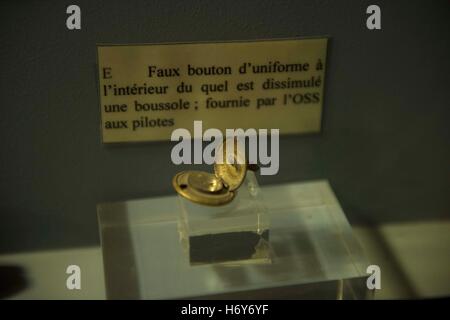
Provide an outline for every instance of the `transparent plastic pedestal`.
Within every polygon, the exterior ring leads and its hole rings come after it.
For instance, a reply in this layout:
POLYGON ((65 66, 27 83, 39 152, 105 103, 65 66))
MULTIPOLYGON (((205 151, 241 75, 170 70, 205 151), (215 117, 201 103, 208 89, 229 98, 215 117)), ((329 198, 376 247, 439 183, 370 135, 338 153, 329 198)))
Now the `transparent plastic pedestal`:
POLYGON ((264 195, 263 201, 270 219, 270 233, 271 263, 229 264, 218 263, 193 265, 180 242, 178 226, 180 209, 177 196, 144 199, 98 205, 98 213, 107 297, 113 299, 164 299, 187 298, 247 298, 251 299, 280 298, 351 299, 367 298, 366 271, 368 264, 347 220, 327 181, 285 184, 261 188, 264 195))
POLYGON ((269 232, 269 216, 262 199, 261 191, 258 185, 254 172, 250 170, 232 202, 222 206, 207 206, 194 203, 178 195, 178 200, 180 207, 179 230, 181 242, 189 258, 191 265, 214 263, 270 263, 269 232))

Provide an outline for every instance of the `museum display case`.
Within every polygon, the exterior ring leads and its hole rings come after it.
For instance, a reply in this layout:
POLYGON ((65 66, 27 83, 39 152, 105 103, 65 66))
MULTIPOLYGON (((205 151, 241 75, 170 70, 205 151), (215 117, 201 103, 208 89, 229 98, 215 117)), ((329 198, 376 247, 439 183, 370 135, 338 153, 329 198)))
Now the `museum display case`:
MULTIPOLYGON (((4 0, 0 1, 1 139, 0 179, 2 199, 0 210, 0 299, 221 299, 326 299, 418 299, 450 296, 450 234, 449 107, 449 0, 364 3, 357 1, 290 1, 252 0, 244 1, 78 1, 73 4, 50 1, 22 1, 4 0)), ((195 306, 191 301, 169 302, 180 317, 180 306, 195 306)), ((226 305, 227 301, 209 301, 205 304, 226 305)))

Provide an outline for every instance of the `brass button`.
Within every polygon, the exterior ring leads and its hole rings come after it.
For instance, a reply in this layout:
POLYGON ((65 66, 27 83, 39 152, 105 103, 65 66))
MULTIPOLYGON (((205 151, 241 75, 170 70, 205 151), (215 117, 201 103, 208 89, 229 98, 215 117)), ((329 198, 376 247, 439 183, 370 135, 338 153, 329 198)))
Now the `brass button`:
POLYGON ((223 161, 220 163, 216 161, 214 165, 214 174, 201 171, 184 171, 175 175, 172 181, 173 186, 177 193, 183 197, 193 202, 205 205, 216 206, 224 205, 232 201, 245 178, 247 170, 247 165, 245 161, 245 152, 239 150, 236 137, 234 139, 234 149, 231 154, 227 154, 226 145, 229 140, 225 140, 219 147, 216 152, 223 154, 223 161))
POLYGON ((199 171, 184 171, 175 175, 172 181, 174 187, 178 194, 193 202, 206 205, 217 206, 226 204, 232 201, 236 193, 223 187, 219 190, 216 188, 214 192, 208 191, 208 187, 204 188, 210 183, 216 186, 223 183, 218 178, 211 174, 199 171), (205 177, 207 175, 212 176, 205 179, 205 182, 191 184, 191 181, 195 181, 201 177, 205 177), (214 181, 215 178, 219 181, 214 181))

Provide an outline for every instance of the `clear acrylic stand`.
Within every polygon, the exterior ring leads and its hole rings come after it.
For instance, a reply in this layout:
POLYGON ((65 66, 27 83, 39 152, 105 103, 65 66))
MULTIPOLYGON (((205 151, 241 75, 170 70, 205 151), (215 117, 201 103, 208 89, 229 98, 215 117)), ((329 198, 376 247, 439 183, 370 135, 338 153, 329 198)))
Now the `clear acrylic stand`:
POLYGON ((267 210, 262 201, 261 190, 258 185, 254 172, 249 171, 242 185, 238 190, 235 199, 230 203, 223 206, 209 206, 196 204, 178 195, 180 213, 178 227, 181 243, 189 257, 190 265, 216 263, 270 263, 269 232, 269 218, 267 210))

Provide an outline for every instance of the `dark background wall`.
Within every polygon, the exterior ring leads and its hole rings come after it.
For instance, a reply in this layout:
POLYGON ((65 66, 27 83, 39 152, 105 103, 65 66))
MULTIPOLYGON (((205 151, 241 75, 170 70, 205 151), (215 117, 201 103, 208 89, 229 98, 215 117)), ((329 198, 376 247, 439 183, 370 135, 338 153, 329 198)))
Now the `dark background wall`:
POLYGON ((0 5, 0 128, 1 132, 0 183, 0 252, 99 244, 95 206, 99 202, 172 194, 170 178, 181 169, 170 162, 171 142, 105 147, 100 143, 99 112, 96 77, 96 43, 140 43, 259 39, 330 35, 323 130, 320 135, 286 136, 281 139, 279 175, 260 178, 262 184, 328 178, 351 221, 374 223, 449 217, 450 200, 449 110, 450 5, 448 1, 222 1, 74 1, 82 10, 82 30, 69 32, 65 26, 67 1, 3 1, 0 5), (369 4, 378 4, 382 11, 382 31, 370 31, 365 28, 366 9, 369 4))

